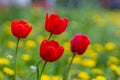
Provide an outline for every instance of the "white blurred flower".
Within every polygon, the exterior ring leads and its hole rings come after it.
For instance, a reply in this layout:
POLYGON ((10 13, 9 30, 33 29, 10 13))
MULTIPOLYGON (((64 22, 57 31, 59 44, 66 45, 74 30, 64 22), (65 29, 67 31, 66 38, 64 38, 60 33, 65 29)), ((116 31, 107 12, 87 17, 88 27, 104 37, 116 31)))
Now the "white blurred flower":
POLYGON ((7 55, 6 58, 11 59, 13 59, 13 56, 11 55, 7 55))
POLYGON ((30 69, 34 71, 38 68, 37 67, 32 65, 31 67, 30 65, 30 69))

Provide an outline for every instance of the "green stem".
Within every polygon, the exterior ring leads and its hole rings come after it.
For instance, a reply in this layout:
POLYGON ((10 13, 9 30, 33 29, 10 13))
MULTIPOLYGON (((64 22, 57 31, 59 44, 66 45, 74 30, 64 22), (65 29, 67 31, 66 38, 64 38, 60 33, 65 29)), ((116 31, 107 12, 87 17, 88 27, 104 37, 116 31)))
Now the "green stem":
POLYGON ((65 76, 63 80, 67 80, 69 74, 70 68, 74 59, 76 54, 73 53, 72 59, 71 60, 68 66, 65 76))
POLYGON ((44 64, 41 71, 40 75, 40 79, 41 77, 43 72, 47 63, 48 62, 44 62, 44 64))
POLYGON ((16 50, 14 58, 14 72, 15 70, 14 80, 16 80, 17 70, 17 55, 19 42, 20 38, 17 39, 16 50))
MULTIPOLYGON (((45 62, 42 69, 40 75, 40 79, 41 77, 43 72, 47 63, 48 62, 45 62)), ((39 79, 39 67, 37 67, 37 79, 39 79)), ((49 41, 51 39, 52 35, 52 33, 50 33, 48 40, 49 41)))
POLYGON ((39 80, 39 66, 37 66, 37 79, 35 80, 39 80))
POLYGON ((52 33, 50 33, 48 40, 49 41, 51 39, 52 35, 52 33))
MULTIPOLYGON (((41 60, 39 60, 35 65, 37 69, 36 68, 37 77, 36 75, 36 80, 39 80, 39 65, 41 62, 41 60)), ((30 78, 34 73, 34 71, 32 71, 25 80, 30 80, 30 78)))
POLYGON ((39 60, 36 65, 37 69, 37 79, 35 80, 39 80, 39 65, 41 61, 42 60, 39 60))

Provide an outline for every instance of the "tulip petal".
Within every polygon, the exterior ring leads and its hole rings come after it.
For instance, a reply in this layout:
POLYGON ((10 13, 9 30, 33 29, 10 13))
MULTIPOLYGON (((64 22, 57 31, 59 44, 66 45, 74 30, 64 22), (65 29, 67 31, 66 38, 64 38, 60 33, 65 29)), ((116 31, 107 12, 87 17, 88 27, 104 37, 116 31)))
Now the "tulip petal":
POLYGON ((26 24, 28 23, 23 20, 18 21, 14 20, 13 19, 11 26, 11 30, 14 36, 18 38, 26 38, 30 32, 31 32, 32 28, 29 24, 26 24))
POLYGON ((55 61, 61 57, 63 53, 64 49, 62 46, 59 46, 59 43, 53 40, 49 41, 45 40, 43 40, 40 46, 40 55, 42 59, 48 62, 51 62, 55 61))
POLYGON ((22 25, 28 24, 23 20, 21 20, 17 23, 20 24, 24 24, 22 25))

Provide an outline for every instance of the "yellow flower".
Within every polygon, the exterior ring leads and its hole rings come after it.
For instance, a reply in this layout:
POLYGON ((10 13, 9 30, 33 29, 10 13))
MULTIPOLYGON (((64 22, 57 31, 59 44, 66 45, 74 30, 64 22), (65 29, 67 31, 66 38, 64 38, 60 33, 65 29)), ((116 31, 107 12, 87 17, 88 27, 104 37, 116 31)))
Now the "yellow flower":
POLYGON ((95 60, 98 58, 98 54, 93 50, 92 49, 88 49, 85 53, 85 56, 89 56, 91 58, 95 60))
POLYGON ((117 66, 113 64, 111 64, 110 67, 112 70, 116 72, 116 75, 117 73, 120 77, 120 68, 117 66))
POLYGON ((97 43, 97 44, 94 45, 95 50, 99 52, 103 52, 103 46, 102 45, 97 43))
POLYGON ((47 75, 42 75, 40 80, 50 80, 50 77, 47 75))
POLYGON ((98 76, 95 78, 91 80, 107 80, 106 77, 102 76, 98 76))
POLYGON ((93 50, 94 46, 93 48, 93 45, 89 44, 91 45, 89 45, 87 50, 93 50))
POLYGON ((6 58, 0 58, 0 64, 3 65, 9 65, 10 63, 10 61, 6 58))
POLYGON ((119 63, 119 59, 118 58, 113 56, 109 56, 109 58, 107 62, 108 65, 113 64, 118 64, 119 63))
POLYGON ((31 40, 28 40, 26 43, 26 48, 28 49, 37 47, 36 46, 36 45, 35 41, 31 40))
POLYGON ((88 73, 83 71, 81 71, 78 73, 78 77, 82 80, 89 80, 90 77, 88 73))
POLYGON ((7 67, 6 67, 4 68, 3 69, 3 70, 6 74, 11 75, 11 76, 15 74, 13 70, 7 67))
POLYGON ((94 67, 96 64, 95 60, 89 59, 83 59, 82 64, 83 66, 90 67, 94 67))
POLYGON ((31 59, 30 55, 26 54, 24 54, 20 57, 25 61, 29 61, 31 59))
POLYGON ((93 70, 92 68, 92 73, 97 74, 102 74, 102 70, 98 69, 99 68, 94 68, 93 70))
MULTIPOLYGON (((76 64, 80 64, 81 63, 81 59, 80 56, 76 56, 73 60, 73 62, 71 63, 76 64)), ((72 57, 68 60, 70 61, 72 58, 72 57)))
POLYGON ((112 42, 108 42, 107 44, 106 42, 105 48, 110 51, 114 50, 116 47, 116 45, 112 42))
POLYGON ((16 44, 14 41, 9 41, 8 43, 7 41, 7 46, 10 48, 15 48, 16 44))
POLYGON ((52 80, 61 80, 60 77, 61 76, 53 76, 49 79, 52 80))

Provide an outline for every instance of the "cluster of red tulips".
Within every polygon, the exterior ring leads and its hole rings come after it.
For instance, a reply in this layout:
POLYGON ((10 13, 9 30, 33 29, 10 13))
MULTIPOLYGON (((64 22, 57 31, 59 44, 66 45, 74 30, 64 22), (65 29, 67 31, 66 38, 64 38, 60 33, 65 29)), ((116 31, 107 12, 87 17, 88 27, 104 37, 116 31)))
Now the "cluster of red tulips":
MULTIPOLYGON (((68 25, 68 18, 60 18, 60 16, 54 13, 53 13, 50 15, 49 16, 47 12, 46 15, 45 26, 45 30, 49 32, 50 34, 50 35, 48 39, 49 40, 43 40, 40 45, 40 56, 45 63, 44 64, 42 70, 40 74, 38 72, 38 78, 40 78, 47 62, 53 62, 57 60, 62 56, 64 52, 64 48, 61 46, 60 45, 57 41, 51 39, 52 35, 58 35, 64 32, 66 29, 68 25)), ((17 70, 17 66, 16 68, 17 62, 17 56, 19 41, 22 38, 26 38, 32 30, 32 26, 29 25, 25 20, 21 20, 17 21, 18 20, 13 20, 11 24, 11 29, 12 33, 17 39, 17 43, 16 50, 14 58, 15 59, 14 62, 15 68, 14 66, 15 73, 14 80, 16 80, 17 70)), ((86 50, 89 44, 90 44, 90 40, 89 39, 86 35, 82 34, 76 34, 71 40, 71 51, 73 52, 73 56, 66 70, 65 75, 63 79, 66 80, 67 80, 68 75, 69 73, 70 67, 75 56, 75 55, 79 54, 77 55, 82 55, 86 50)))

